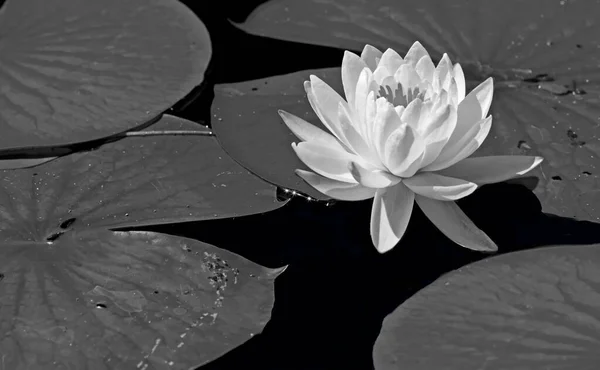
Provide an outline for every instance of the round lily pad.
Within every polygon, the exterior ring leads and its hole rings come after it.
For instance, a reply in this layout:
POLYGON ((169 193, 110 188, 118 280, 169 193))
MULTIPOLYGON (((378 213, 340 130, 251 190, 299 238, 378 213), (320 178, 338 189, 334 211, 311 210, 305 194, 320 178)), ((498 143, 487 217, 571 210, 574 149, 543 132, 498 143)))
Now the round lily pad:
POLYGON ((330 0, 281 0, 264 3, 239 27, 250 33, 286 40, 351 49, 360 52, 366 43, 382 49, 393 48, 403 55, 414 41, 420 41, 436 60, 447 52, 453 62, 460 62, 464 70, 469 90, 490 76, 494 78, 495 92, 491 111, 493 122, 490 134, 476 155, 513 154, 542 155, 546 160, 531 173, 541 179, 535 192, 542 201, 544 211, 581 219, 600 220, 600 101, 600 25, 596 15, 600 13, 600 2, 569 0, 551 1, 494 0, 441 2, 437 0, 330 0))
POLYGON ((7 0, 0 9, 0 132, 0 151, 14 148, 64 145, 106 137, 146 123, 170 107, 202 82, 211 54, 211 46, 207 30, 202 23, 187 7, 175 0, 7 0))
POLYGON ((118 370, 141 369, 167 369, 186 370, 205 364, 246 341, 263 328, 269 319, 274 302, 274 280, 281 270, 270 270, 249 261, 240 256, 195 240, 149 232, 113 232, 106 230, 89 230, 70 233, 52 242, 34 238, 24 225, 9 239, 4 236, 7 224, 5 218, 2 223, 0 250, 0 356, 3 369, 105 369, 118 370))
POLYGON ((373 357, 376 370, 484 369, 489 370, 512 369, 556 369, 591 370, 597 368, 599 359, 598 352, 600 340, 600 244, 585 246, 560 246, 510 253, 473 263, 441 277, 406 301, 385 318, 381 332, 375 344, 373 357))

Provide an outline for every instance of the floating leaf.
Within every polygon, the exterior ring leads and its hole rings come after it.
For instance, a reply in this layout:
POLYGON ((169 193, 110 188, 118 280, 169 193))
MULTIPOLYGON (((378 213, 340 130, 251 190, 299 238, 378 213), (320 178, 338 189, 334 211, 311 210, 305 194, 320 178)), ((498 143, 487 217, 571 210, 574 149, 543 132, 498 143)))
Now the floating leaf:
POLYGON ((2 208, 0 255, 0 351, 3 369, 111 369, 115 370, 144 369, 189 369, 211 361, 244 342, 266 325, 274 302, 274 280, 281 270, 269 270, 232 253, 195 240, 149 232, 115 232, 99 230, 68 233, 52 243, 35 236, 35 230, 23 225, 15 225, 10 222, 10 211, 2 208), (5 234, 10 228, 12 237, 7 238, 5 234))
POLYGON ((283 0, 268 2, 257 9, 240 28, 254 34, 299 42, 338 47, 360 51, 367 42, 383 50, 390 47, 403 54, 414 41, 420 40, 436 60, 446 51, 453 61, 462 63, 470 90, 491 75, 494 79, 496 88, 492 110, 494 119, 490 135, 477 155, 502 154, 543 155, 547 160, 531 174, 542 178, 535 192, 541 199, 544 211, 582 219, 600 220, 600 98, 600 25, 595 14, 600 14, 600 3, 570 0, 553 1, 535 0, 524 2, 520 0, 497 1, 493 0, 441 2, 437 0, 330 0, 283 0))
MULTIPOLYGON (((213 136, 165 136, 130 137, 103 146, 97 150, 69 155, 33 168, 0 172, 0 203, 12 225, 10 230, 33 229, 41 239, 53 235, 60 222, 75 218, 74 228, 103 227, 128 227, 239 216, 270 211, 286 203, 276 201, 276 188, 252 175, 229 158, 213 136)), ((204 133, 202 126, 170 116, 166 116, 147 130, 194 130, 204 133)), ((8 229, 2 232, 5 239, 8 229)))
POLYGON ((210 38, 202 22, 184 5, 174 0, 7 0, 0 10, 0 138, 0 149, 40 146, 62 145, 102 138, 146 123, 170 107, 201 83, 211 54, 210 38))
POLYGON ((8 169, 23 168, 32 167, 52 160, 57 157, 47 157, 45 158, 33 158, 11 159, 0 159, 0 170, 8 169))
POLYGON ((283 187, 298 190, 315 198, 324 200, 330 198, 314 189, 295 174, 294 169, 308 169, 291 148, 291 143, 301 141, 285 126, 278 113, 278 109, 282 109, 309 121, 322 129, 327 130, 319 120, 307 101, 303 83, 313 73, 334 85, 337 90, 341 92, 341 80, 338 67, 333 69, 305 71, 253 81, 215 86, 215 96, 211 109, 213 117, 212 127, 225 151, 240 164, 267 181, 283 187))
POLYGON ((445 275, 403 303, 384 320, 382 329, 374 348, 374 363, 377 370, 392 369, 419 370, 442 369, 452 370, 477 369, 495 370, 506 369, 597 369, 599 358, 597 349, 600 337, 600 245, 585 246, 561 246, 510 253, 480 261, 445 275))

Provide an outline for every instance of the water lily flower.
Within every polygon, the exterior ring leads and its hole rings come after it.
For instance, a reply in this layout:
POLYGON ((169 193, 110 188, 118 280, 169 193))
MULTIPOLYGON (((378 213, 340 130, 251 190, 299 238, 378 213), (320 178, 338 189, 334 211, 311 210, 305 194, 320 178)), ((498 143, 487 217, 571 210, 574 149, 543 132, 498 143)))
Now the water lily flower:
POLYGON ((335 199, 353 201, 373 198, 370 231, 374 246, 382 253, 393 249, 405 232, 415 202, 438 229, 457 244, 474 250, 497 251, 495 243, 466 216, 454 201, 469 195, 480 185, 502 181, 528 172, 541 163, 542 158, 534 156, 493 156, 468 158, 480 146, 490 131, 492 119, 488 114, 493 94, 493 81, 490 77, 466 95, 465 80, 461 65, 452 63, 445 53, 436 67, 423 46, 416 41, 403 58, 391 48, 383 52, 367 44, 360 57, 348 51, 344 55, 341 71, 345 99, 314 74, 304 85, 310 105, 329 133, 290 113, 278 111, 284 122, 302 142, 291 144, 297 155, 312 171, 296 170, 297 174, 317 190, 335 199))

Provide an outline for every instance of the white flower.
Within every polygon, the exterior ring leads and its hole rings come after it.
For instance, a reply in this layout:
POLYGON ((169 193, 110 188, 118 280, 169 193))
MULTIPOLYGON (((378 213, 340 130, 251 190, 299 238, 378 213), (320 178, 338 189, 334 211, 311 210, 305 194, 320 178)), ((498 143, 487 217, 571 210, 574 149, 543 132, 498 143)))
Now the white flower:
POLYGON ((493 81, 490 77, 465 96, 465 78, 459 63, 453 65, 445 53, 436 68, 425 48, 416 41, 403 58, 391 49, 382 52, 367 44, 360 57, 350 52, 345 53, 341 69, 345 100, 329 86, 313 74, 304 86, 311 106, 331 134, 287 112, 279 111, 285 123, 302 142, 291 145, 299 157, 314 172, 297 170, 297 174, 319 191, 335 199, 354 201, 374 198, 371 217, 371 238, 377 250, 382 253, 393 248, 405 233, 415 200, 426 216, 444 233, 457 244, 471 249, 493 251, 497 249, 493 241, 464 214, 454 201, 470 194, 480 185, 502 181, 530 171, 542 161, 541 157, 519 156, 496 156, 468 158, 481 144, 490 131, 492 117, 487 115, 492 101, 493 81))

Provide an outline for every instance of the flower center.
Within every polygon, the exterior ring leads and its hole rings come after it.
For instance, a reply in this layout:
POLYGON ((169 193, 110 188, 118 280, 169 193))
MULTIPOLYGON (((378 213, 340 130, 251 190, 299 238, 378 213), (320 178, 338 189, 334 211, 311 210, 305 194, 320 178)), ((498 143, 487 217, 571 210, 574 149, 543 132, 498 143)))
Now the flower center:
POLYGON ((405 94, 402 84, 398 83, 394 89, 389 85, 381 85, 377 97, 383 97, 394 106, 403 106, 405 107, 416 98, 424 98, 424 92, 421 92, 417 86, 412 89, 407 89, 405 94))

